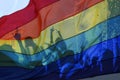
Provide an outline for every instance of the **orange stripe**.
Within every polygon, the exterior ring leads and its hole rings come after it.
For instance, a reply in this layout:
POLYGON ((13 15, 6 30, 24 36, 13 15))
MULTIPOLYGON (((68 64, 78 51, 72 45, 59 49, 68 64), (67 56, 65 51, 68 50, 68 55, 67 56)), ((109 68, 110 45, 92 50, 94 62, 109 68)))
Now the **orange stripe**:
MULTIPOLYGON (((64 19, 74 15, 90 7, 104 0, 61 0, 57 2, 46 7, 45 7, 41 10, 40 10, 38 15, 36 19, 33 20, 27 24, 18 28, 19 32, 21 35, 21 39, 24 39, 29 36, 30 37, 35 38, 39 36, 41 31, 48 27, 49 26, 64 19)), ((11 32, 10 32, 1 38, 2 39, 14 39, 14 37, 13 37, 16 32, 16 30, 15 30, 11 32)))

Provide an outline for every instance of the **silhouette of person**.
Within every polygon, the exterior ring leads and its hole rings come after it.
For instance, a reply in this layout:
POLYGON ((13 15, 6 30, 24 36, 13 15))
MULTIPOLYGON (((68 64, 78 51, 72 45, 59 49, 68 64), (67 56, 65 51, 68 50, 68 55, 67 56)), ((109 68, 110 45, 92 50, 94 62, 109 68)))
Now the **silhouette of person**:
POLYGON ((50 48, 50 53, 53 53, 51 54, 56 53, 55 55, 57 55, 57 64, 60 71, 60 75, 59 75, 62 79, 63 75, 61 74, 66 73, 68 73, 71 68, 73 68, 73 64, 74 66, 73 62, 74 64, 73 60, 65 60, 68 62, 64 63, 59 59, 62 57, 64 57, 68 55, 73 55, 74 53, 74 51, 70 50, 68 50, 65 42, 60 32, 61 31, 55 30, 57 29, 52 28, 50 32, 50 40, 51 44, 49 44, 49 46, 54 43, 54 46, 50 47, 49 50, 50 48), (54 38, 53 31, 55 31, 58 35, 58 36, 55 40, 54 42, 53 40, 53 36, 54 38))
MULTIPOLYGON (((18 41, 21 51, 21 53, 26 53, 24 54, 32 55, 30 54, 34 52, 35 53, 38 47, 34 42, 31 37, 27 36, 29 37, 26 37, 24 41, 25 41, 25 48, 21 40, 21 36, 19 32, 18 34, 18 29, 16 33, 14 36, 14 38, 18 41)), ((33 59, 30 57, 26 56, 27 60, 31 62, 27 63, 30 64, 26 66, 30 67, 29 66, 41 65, 41 62, 39 61, 30 61, 33 59)))
POLYGON ((101 59, 102 63, 101 61, 102 65, 102 71, 113 70, 113 59, 112 59, 114 55, 112 51, 108 49, 106 49, 102 56, 102 61, 101 59), (108 68, 108 66, 109 66, 109 67, 108 68))
POLYGON ((21 49, 22 54, 23 53, 27 53, 30 54, 31 53, 31 49, 33 49, 34 54, 35 53, 38 47, 34 42, 30 36, 29 38, 29 36, 25 38, 25 49, 24 47, 21 40, 21 37, 20 33, 17 32, 14 36, 14 37, 18 42, 21 49), (26 52, 26 50, 27 50, 27 51, 26 52))
POLYGON ((30 52, 31 54, 31 48, 35 54, 38 47, 36 44, 36 42, 35 44, 31 37, 26 37, 25 40, 25 46, 29 54, 30 52))

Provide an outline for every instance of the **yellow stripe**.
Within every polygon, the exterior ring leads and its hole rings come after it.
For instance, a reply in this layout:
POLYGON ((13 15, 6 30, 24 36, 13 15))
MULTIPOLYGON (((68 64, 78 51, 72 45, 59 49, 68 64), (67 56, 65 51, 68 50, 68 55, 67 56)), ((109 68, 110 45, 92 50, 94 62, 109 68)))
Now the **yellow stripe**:
MULTIPOLYGON (((53 26, 55 28, 53 29, 59 30, 62 35, 63 38, 66 39, 81 33, 92 28, 97 24, 101 22, 106 20, 108 15, 108 6, 107 1, 103 1, 103 2, 96 4, 98 5, 93 6, 86 10, 80 13, 79 13, 74 16, 68 18, 64 20, 50 26, 46 29, 41 32, 40 37, 39 37, 35 39, 34 38, 34 43, 38 44, 36 45, 40 47, 41 45, 44 49, 48 48, 48 45, 45 45, 45 43, 50 43, 50 30, 53 26)), ((15 40, 0 40, 0 50, 6 50, 13 51, 13 50, 10 50, 6 48, 2 48, 2 45, 6 44, 8 45, 12 45, 12 48, 14 49, 14 53, 15 52, 21 53, 21 50, 17 41, 15 40)), ((27 52, 27 49, 25 48, 25 49, 26 51, 24 52, 23 53, 25 54, 33 54, 38 52, 42 50, 38 48, 36 51, 34 51, 31 49, 30 48, 30 52, 31 53, 27 52)), ((58 36, 58 35, 55 31, 53 34, 54 38, 52 39, 55 41, 58 36)), ((24 40, 22 40, 22 42, 24 46, 25 47, 25 45, 24 40)), ((55 43, 54 41, 53 45, 55 43)))

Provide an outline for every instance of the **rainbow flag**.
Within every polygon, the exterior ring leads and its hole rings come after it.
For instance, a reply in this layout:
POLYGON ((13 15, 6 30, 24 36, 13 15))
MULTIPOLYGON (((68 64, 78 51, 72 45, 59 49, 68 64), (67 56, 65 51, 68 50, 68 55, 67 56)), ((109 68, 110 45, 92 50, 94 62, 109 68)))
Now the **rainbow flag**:
POLYGON ((120 4, 120 0, 30 0, 29 5, 25 8, 14 13, 0 18, 0 80, 56 80, 75 80, 104 74, 108 74, 120 72, 120 4))

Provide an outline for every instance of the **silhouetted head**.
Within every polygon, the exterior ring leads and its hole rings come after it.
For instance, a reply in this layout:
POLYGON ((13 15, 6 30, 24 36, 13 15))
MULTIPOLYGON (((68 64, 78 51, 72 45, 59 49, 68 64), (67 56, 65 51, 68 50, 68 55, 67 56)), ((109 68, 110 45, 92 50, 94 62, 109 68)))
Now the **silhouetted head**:
POLYGON ((26 37, 25 40, 25 45, 26 47, 35 45, 35 44, 32 39, 32 37, 26 37))

